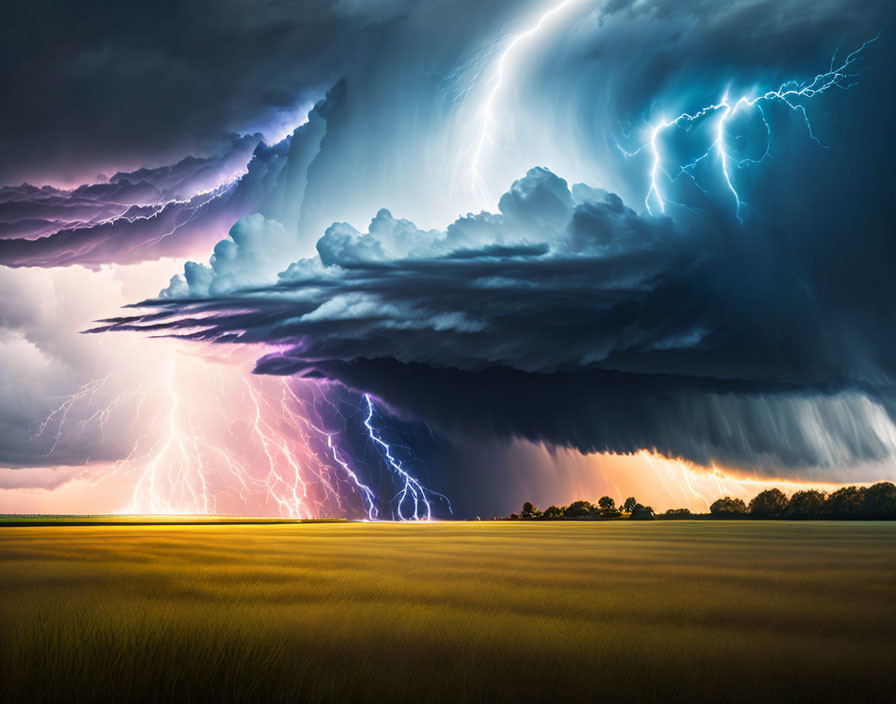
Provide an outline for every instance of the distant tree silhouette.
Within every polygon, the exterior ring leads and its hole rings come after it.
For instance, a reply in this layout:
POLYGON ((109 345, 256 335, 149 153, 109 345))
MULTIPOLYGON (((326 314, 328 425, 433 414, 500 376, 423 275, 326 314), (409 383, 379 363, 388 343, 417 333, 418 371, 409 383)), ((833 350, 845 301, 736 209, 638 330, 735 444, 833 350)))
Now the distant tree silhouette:
POLYGON ((654 518, 654 512, 652 507, 643 505, 637 502, 632 508, 630 518, 634 520, 649 520, 654 518))
POLYGON ((597 512, 597 508, 589 502, 584 500, 572 502, 565 510, 563 515, 568 518, 584 518, 593 517, 597 512))
POLYGON ((542 518, 550 520, 556 520, 564 517, 564 508, 559 507, 555 505, 553 505, 546 508, 542 514, 542 518))
MULTIPOLYGON (((710 513, 713 518, 758 518, 819 519, 823 518, 852 519, 896 520, 896 483, 880 482, 869 487, 860 488, 855 486, 843 487, 829 495, 815 490, 796 491, 789 500, 780 490, 773 488, 761 492, 749 502, 749 508, 742 499, 726 496, 711 503, 710 513)), ((532 501, 525 501, 520 514, 510 514, 510 520, 531 519, 616 519, 622 515, 610 496, 602 496, 595 505, 585 500, 576 501, 565 507, 551 506, 542 512, 532 501)), ((655 517, 652 507, 639 504, 634 497, 628 497, 621 506, 634 520, 647 520, 655 517)), ((662 518, 698 518, 688 508, 668 509, 662 518)))
POLYGON ((816 490, 803 490, 795 493, 791 496, 783 515, 786 517, 797 519, 815 519, 824 517, 827 512, 826 497, 824 493, 816 490))
POLYGON ((843 518, 847 519, 861 516, 863 507, 863 491, 854 486, 849 486, 834 491, 829 497, 827 501, 827 507, 831 516, 835 518, 843 518))
POLYGON ((776 488, 772 488, 761 492, 755 497, 751 501, 749 505, 749 512, 751 517, 762 518, 772 518, 780 516, 787 507, 788 503, 787 498, 781 491, 776 488))
POLYGON ((890 482, 880 482, 862 490, 862 515, 867 518, 876 519, 891 519, 896 518, 896 485, 890 482))
POLYGON ((674 518, 687 518, 693 516, 690 510, 686 508, 679 508, 677 509, 668 509, 665 513, 666 516, 674 518))
POLYGON ((521 518, 526 519, 531 519, 539 517, 541 515, 541 511, 531 501, 527 501, 523 503, 521 514, 521 518))
POLYGON ((598 501, 598 505, 604 513, 611 511, 615 509, 615 503, 614 499, 608 496, 602 496, 598 501))
POLYGON ((747 508, 743 500, 726 496, 715 501, 710 507, 710 512, 713 517, 733 517, 744 516, 747 512, 747 508))

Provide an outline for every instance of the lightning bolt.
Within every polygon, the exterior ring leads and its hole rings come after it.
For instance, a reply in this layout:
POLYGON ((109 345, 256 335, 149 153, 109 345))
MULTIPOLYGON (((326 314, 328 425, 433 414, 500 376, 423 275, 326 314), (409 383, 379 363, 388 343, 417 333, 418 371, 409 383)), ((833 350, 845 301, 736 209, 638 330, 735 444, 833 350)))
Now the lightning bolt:
POLYGON ((400 520, 432 520, 432 508, 427 493, 431 494, 445 501, 451 512, 451 504, 444 495, 428 490, 415 478, 405 470, 400 460, 395 457, 390 446, 380 435, 373 425, 375 410, 373 400, 369 394, 364 394, 367 410, 367 414, 363 422, 370 438, 380 450, 386 464, 399 478, 402 487, 396 497, 397 501, 396 508, 400 520), (413 507, 413 512, 405 515, 405 503, 413 507))
MULTIPOLYGON (((52 456, 62 439, 69 415, 73 407, 84 401, 90 407, 103 390, 118 373, 112 373, 101 377, 95 377, 72 394, 63 398, 60 404, 49 412, 47 416, 40 422, 34 437, 38 438, 44 436, 52 424, 56 426, 51 447, 46 454, 52 456)), ((88 417, 79 421, 73 439, 80 437, 88 427, 95 422, 98 426, 102 437, 105 438, 105 429, 115 407, 131 395, 126 391, 120 393, 108 404, 97 409, 88 417)))
POLYGON ((113 414, 131 414, 133 427, 142 428, 127 456, 113 464, 88 464, 77 478, 95 485, 116 474, 131 481, 131 496, 124 513, 181 514, 216 514, 221 506, 246 512, 264 512, 297 519, 339 515, 352 517, 360 509, 368 520, 378 519, 377 497, 339 448, 338 435, 327 430, 315 408, 290 386, 290 380, 250 379, 220 364, 212 365, 202 358, 191 360, 176 353, 161 361, 162 382, 157 387, 137 374, 129 374, 128 391, 115 395, 111 382, 115 375, 101 376, 83 385, 47 414, 36 436, 50 435, 53 443, 47 455, 51 457, 63 441, 75 439, 92 426, 102 432, 113 414))
POLYGON ((563 0, 540 15, 533 25, 512 37, 498 58, 494 68, 486 84, 487 90, 469 131, 474 134, 471 145, 463 151, 470 153, 468 175, 477 194, 487 200, 488 193, 481 172, 482 165, 485 160, 487 151, 496 145, 492 136, 493 127, 498 123, 495 114, 495 104, 505 81, 505 77, 512 69, 512 59, 526 41, 534 37, 556 17, 574 5, 580 4, 583 0, 563 0))
POLYGON ((734 203, 736 217, 742 221, 741 213, 744 202, 737 188, 733 170, 748 167, 762 162, 770 156, 771 126, 763 106, 775 103, 782 104, 800 116, 806 127, 810 139, 823 148, 827 148, 816 135, 803 101, 814 98, 834 88, 846 90, 856 85, 857 74, 852 71, 853 64, 858 60, 865 48, 879 39, 880 33, 867 41, 836 64, 836 52, 832 57, 829 69, 806 81, 789 80, 772 89, 756 94, 746 94, 732 100, 727 89, 718 103, 704 106, 693 112, 685 112, 672 119, 662 119, 649 127, 649 140, 630 153, 617 144, 621 152, 629 158, 644 152, 650 155, 649 186, 644 202, 648 212, 654 215, 654 208, 665 214, 667 204, 682 205, 666 199, 660 185, 661 177, 672 183, 682 176, 687 176, 706 193, 697 181, 694 171, 699 164, 715 156, 722 180, 734 203), (667 167, 660 150, 660 139, 667 131, 677 128, 688 130, 704 121, 714 119, 713 140, 705 152, 690 162, 677 164, 672 168, 667 167), (737 114, 755 110, 764 126, 766 137, 764 153, 758 158, 738 158, 728 146, 734 136, 730 129, 730 122, 737 114))
MULTIPOLYGON (((320 437, 325 439, 327 448, 333 460, 343 471, 355 489, 363 495, 367 508, 368 520, 376 520, 378 516, 378 510, 376 506, 376 498, 369 486, 362 482, 357 473, 351 466, 348 461, 341 456, 334 441, 334 433, 327 432, 310 421, 308 417, 309 413, 306 407, 304 415, 299 415, 289 410, 286 406, 286 412, 290 414, 293 423, 300 423, 320 437)), ((288 393, 295 402, 302 403, 294 390, 287 385, 288 393)))
POLYGON ((404 465, 375 424, 377 412, 369 394, 348 418, 328 395, 328 385, 306 381, 258 376, 247 377, 235 369, 228 355, 211 365, 217 349, 192 358, 175 351, 160 360, 163 384, 156 386, 136 373, 128 374, 128 392, 115 396, 110 375, 87 382, 46 415, 37 435, 55 433, 50 454, 93 424, 102 431, 113 413, 132 415, 132 426, 142 428, 127 456, 111 465, 89 465, 84 468, 78 479, 98 484, 111 474, 132 477, 130 500, 123 512, 141 514, 216 514, 222 506, 295 518, 360 515, 371 521, 380 519, 380 505, 375 493, 340 447, 341 434, 329 430, 323 418, 342 418, 349 433, 349 420, 361 426, 386 464, 398 493, 392 499, 399 520, 431 520, 435 498, 452 508, 448 498, 425 487, 404 465), (325 414, 319 413, 317 402, 327 405, 325 414))

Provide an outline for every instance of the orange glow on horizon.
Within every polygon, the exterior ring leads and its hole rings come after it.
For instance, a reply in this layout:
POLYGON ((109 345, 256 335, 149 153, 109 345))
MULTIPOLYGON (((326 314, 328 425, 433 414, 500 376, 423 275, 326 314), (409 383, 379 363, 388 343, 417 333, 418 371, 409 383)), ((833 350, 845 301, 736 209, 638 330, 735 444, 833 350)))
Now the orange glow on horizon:
MULTIPOLYGON (((874 481, 850 481, 844 482, 768 477, 716 466, 705 468, 681 459, 668 458, 648 450, 626 455, 603 453, 587 455, 564 449, 551 451, 541 446, 532 446, 539 454, 539 464, 554 464, 555 489, 544 499, 545 490, 537 491, 544 507, 551 504, 563 505, 581 499, 596 501, 601 495, 609 495, 619 502, 632 495, 644 504, 652 506, 658 513, 671 508, 688 508, 693 512, 706 513, 714 500, 725 496, 742 499, 747 502, 761 491, 776 487, 789 496, 798 491, 812 489, 829 493, 845 486, 868 486, 874 481)), ((892 478, 883 476, 875 481, 884 481, 892 478)))
MULTIPOLYGON (((789 496, 798 491, 810 489, 831 492, 845 486, 868 486, 872 481, 831 482, 789 479, 740 474, 735 470, 716 467, 704 468, 679 459, 670 459, 646 450, 631 455, 599 454, 585 455, 572 450, 560 449, 549 450, 543 446, 519 441, 512 446, 530 455, 532 462, 515 476, 506 478, 506 496, 496 496, 496 513, 515 511, 524 500, 532 500, 543 509, 551 504, 564 505, 580 499, 596 502, 600 496, 609 495, 619 503, 630 495, 659 513, 671 508, 687 508, 696 513, 706 513, 711 503, 724 496, 740 498, 747 502, 764 489, 777 488, 789 496)), ((0 486, 0 513, 110 514, 122 512, 134 490, 133 479, 116 471, 114 463, 94 466, 89 474, 78 468, 0 469, 1 473, 40 473, 45 476, 60 475, 59 481, 48 480, 47 485, 0 486)), ((257 505, 236 506, 230 503, 225 512, 235 515, 268 514, 257 505)), ((882 477, 876 481, 887 481, 890 477, 882 477)))

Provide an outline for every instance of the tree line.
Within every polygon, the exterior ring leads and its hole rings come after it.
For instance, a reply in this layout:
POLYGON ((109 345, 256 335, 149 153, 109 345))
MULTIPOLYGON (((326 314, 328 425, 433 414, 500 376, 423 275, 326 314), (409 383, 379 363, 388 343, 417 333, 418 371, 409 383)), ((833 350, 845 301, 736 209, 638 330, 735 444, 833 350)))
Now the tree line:
POLYGON ((741 499, 725 496, 710 504, 709 514, 696 514, 685 508, 671 509, 657 515, 651 507, 640 504, 634 497, 628 497, 618 508, 614 499, 608 496, 601 497, 596 504, 583 500, 573 502, 567 506, 551 506, 542 511, 530 501, 524 502, 521 512, 509 515, 511 520, 592 520, 629 518, 634 520, 703 518, 707 517, 725 519, 782 519, 813 520, 824 519, 847 520, 896 520, 896 485, 890 482, 881 482, 868 487, 848 486, 829 493, 816 490, 797 491, 789 498, 777 488, 761 491, 748 504, 741 499))
POLYGON ((583 500, 575 501, 567 506, 557 506, 553 505, 542 511, 530 501, 525 501, 520 514, 514 513, 509 516, 510 520, 554 520, 569 519, 582 520, 615 519, 625 516, 635 519, 647 519, 655 517, 652 507, 642 505, 633 497, 629 497, 617 507, 614 498, 607 496, 600 498, 596 504, 583 500))

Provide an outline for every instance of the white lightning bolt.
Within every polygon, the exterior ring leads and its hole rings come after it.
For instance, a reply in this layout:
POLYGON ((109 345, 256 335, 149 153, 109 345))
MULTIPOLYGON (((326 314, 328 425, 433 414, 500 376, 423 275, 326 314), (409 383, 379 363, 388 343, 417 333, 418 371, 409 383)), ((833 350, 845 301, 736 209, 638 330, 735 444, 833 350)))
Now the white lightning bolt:
POLYGON ((495 105, 506 76, 512 68, 511 60, 522 44, 536 35, 556 17, 574 5, 580 4, 584 0, 562 0, 540 15, 535 23, 527 29, 513 36, 498 58, 494 69, 491 73, 487 83, 488 90, 478 110, 470 131, 475 132, 471 146, 463 152, 470 152, 468 175, 477 194, 485 200, 488 196, 481 170, 488 149, 494 146, 492 135, 492 126, 498 123, 495 113, 495 105))
POLYGON ((366 519, 378 519, 377 497, 337 446, 337 436, 325 429, 314 408, 290 387, 290 381, 252 377, 251 381, 228 366, 207 364, 204 359, 189 360, 175 353, 168 356, 160 385, 152 384, 154 378, 129 373, 128 390, 105 400, 113 374, 90 381, 50 411, 38 430, 38 436, 52 433, 51 458, 63 440, 71 441, 91 426, 102 431, 113 413, 130 413, 131 425, 142 429, 127 457, 111 465, 87 465, 78 479, 96 484, 113 475, 133 477, 130 501, 123 509, 125 513, 184 514, 215 514, 223 505, 273 513, 290 519, 342 515, 351 517, 357 510, 352 495, 361 499, 366 519))

